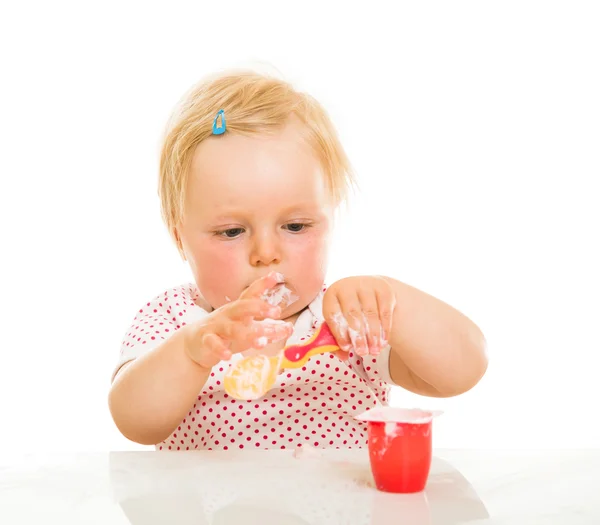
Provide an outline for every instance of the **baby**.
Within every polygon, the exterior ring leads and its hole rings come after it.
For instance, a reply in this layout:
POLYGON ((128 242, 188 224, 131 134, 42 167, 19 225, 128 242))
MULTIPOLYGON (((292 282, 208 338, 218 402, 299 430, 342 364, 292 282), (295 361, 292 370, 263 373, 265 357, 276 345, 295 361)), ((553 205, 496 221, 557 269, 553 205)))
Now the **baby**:
POLYGON ((318 102, 281 80, 250 72, 234 72, 206 79, 185 96, 169 123, 161 152, 159 190, 164 221, 183 259, 188 262, 195 282, 167 290, 141 307, 124 339, 109 395, 111 414, 122 435, 138 443, 156 445, 157 450, 228 449, 295 449, 302 445, 320 448, 366 447, 366 427, 353 417, 369 408, 388 403, 390 384, 427 396, 442 397, 458 395, 473 387, 488 368, 483 334, 473 322, 449 305, 392 277, 372 275, 346 277, 328 286, 324 285, 334 216, 353 183, 349 162, 327 115, 318 102), (274 356, 286 345, 305 341, 326 321, 342 351, 313 357, 304 367, 280 373, 272 390, 257 400, 235 400, 223 390, 223 379, 228 369, 240 358, 257 352, 274 356))

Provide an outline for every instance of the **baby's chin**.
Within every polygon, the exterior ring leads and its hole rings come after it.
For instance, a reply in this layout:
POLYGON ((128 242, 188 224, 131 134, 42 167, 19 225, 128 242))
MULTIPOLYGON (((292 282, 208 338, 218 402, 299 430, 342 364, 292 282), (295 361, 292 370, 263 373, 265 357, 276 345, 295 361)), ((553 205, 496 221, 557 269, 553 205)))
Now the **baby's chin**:
POLYGON ((307 308, 309 303, 302 304, 298 303, 289 306, 288 308, 284 309, 280 318, 281 320, 294 323, 299 315, 307 308))
POLYGON ((317 297, 321 290, 321 286, 315 291, 304 291, 300 293, 295 292, 297 299, 283 309, 282 314, 280 318, 287 321, 297 316, 307 308, 317 297))

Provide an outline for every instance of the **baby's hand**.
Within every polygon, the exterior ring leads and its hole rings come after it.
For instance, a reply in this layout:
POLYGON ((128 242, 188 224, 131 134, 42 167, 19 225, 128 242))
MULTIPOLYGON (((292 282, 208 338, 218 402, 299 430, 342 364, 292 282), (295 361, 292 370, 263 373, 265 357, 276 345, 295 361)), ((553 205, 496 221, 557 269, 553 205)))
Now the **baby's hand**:
POLYGON ((240 352, 252 347, 262 347, 269 343, 287 339, 293 333, 293 324, 282 321, 261 321, 267 318, 277 320, 281 315, 281 308, 268 303, 264 293, 279 284, 279 276, 274 272, 256 281, 240 295, 239 299, 232 301, 212 312, 203 319, 189 326, 185 347, 191 359, 204 368, 210 369, 221 361, 230 359, 232 353, 240 352))
POLYGON ((380 276, 359 276, 345 278, 331 285, 327 290, 323 299, 323 314, 341 349, 347 352, 353 349, 357 355, 363 356, 368 354, 378 355, 387 344, 392 326, 393 313, 395 306, 395 295, 390 283, 380 276))

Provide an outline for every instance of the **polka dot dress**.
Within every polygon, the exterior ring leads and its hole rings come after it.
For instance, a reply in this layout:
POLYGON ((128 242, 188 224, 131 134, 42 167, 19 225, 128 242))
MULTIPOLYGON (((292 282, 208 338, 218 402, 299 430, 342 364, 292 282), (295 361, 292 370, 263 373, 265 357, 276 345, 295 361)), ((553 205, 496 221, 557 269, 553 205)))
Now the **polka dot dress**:
MULTIPOLYGON (((300 369, 287 370, 278 376, 277 382, 265 396, 257 400, 242 401, 231 398, 223 389, 223 378, 226 371, 241 355, 235 354, 230 361, 224 361, 216 365, 187 415, 168 439, 156 445, 157 450, 176 450, 285 449, 309 445, 316 448, 363 448, 367 443, 366 423, 355 420, 354 416, 378 404, 388 405, 390 387, 388 346, 379 356, 358 356, 350 352, 345 363, 332 354, 316 355, 300 369)), ((122 343, 120 355, 115 372, 126 362, 136 358, 158 346, 178 329, 205 316, 207 312, 196 304, 199 294, 194 284, 188 284, 166 291, 141 307, 122 343)), ((295 344, 309 338, 323 321, 322 306, 324 288, 298 318, 287 344, 295 344)))

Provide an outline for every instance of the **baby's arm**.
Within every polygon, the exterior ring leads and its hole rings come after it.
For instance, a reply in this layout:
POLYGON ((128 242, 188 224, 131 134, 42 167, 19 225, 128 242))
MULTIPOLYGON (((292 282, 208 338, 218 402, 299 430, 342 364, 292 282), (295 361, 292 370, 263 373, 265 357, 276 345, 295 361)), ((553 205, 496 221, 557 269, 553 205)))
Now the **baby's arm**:
POLYGON ((205 368, 192 360, 186 348, 186 342, 194 325, 189 325, 181 328, 162 344, 144 355, 123 365, 114 380, 109 395, 109 407, 116 426, 125 437, 135 442, 150 445, 158 443, 167 438, 182 420, 193 404, 211 372, 211 368, 205 368))
POLYGON ((253 319, 276 318, 281 315, 281 308, 270 305, 261 295, 277 283, 277 278, 270 274, 252 284, 238 300, 233 301, 197 321, 181 327, 160 345, 122 366, 114 381, 109 394, 109 407, 116 425, 124 436, 133 441, 143 444, 157 444, 166 439, 190 410, 216 364, 231 357, 232 353, 256 345, 258 340, 275 341, 286 339, 291 335, 293 328, 292 323, 264 324, 253 319))
POLYGON ((487 368, 486 342, 481 330, 463 314, 440 300, 397 280, 385 277, 396 294, 396 307, 393 314, 393 325, 389 340, 392 350, 390 354, 390 373, 394 382, 420 395, 439 397, 448 397, 458 395, 467 391, 477 384, 484 374, 487 368))

